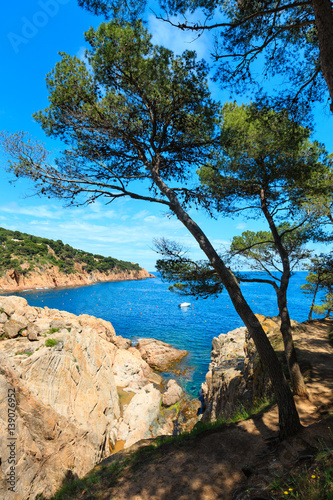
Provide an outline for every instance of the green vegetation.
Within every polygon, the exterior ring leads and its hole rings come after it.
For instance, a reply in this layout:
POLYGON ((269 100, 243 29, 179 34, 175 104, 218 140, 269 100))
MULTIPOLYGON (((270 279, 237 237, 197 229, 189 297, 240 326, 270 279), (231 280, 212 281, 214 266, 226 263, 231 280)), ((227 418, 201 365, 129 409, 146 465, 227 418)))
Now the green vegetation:
POLYGON ((58 344, 58 340, 54 339, 48 338, 45 343, 45 346, 48 347, 53 347, 58 344))
POLYGON ((59 332, 60 328, 59 327, 57 328, 50 328, 47 333, 48 334, 50 335, 51 334, 59 332))
POLYGON ((19 275, 27 275, 32 271, 40 269, 50 266, 54 266, 58 267, 60 272, 67 274, 72 274, 77 272, 75 268, 75 263, 81 265, 86 272, 91 273, 97 271, 108 274, 111 272, 115 273, 134 270, 138 271, 141 269, 139 265, 109 257, 105 257, 80 250, 75 249, 69 245, 64 243, 60 240, 55 241, 50 239, 35 236, 17 231, 11 231, 0 227, 0 276, 8 270, 13 270, 19 273, 19 275))
POLYGON ((30 356, 34 353, 28 350, 25 351, 22 351, 16 352, 16 355, 25 355, 30 356))
POLYGON ((327 319, 333 309, 333 292, 332 288, 333 278, 333 256, 331 252, 330 254, 322 254, 314 256, 311 260, 311 264, 307 266, 309 273, 306 278, 307 284, 300 286, 305 294, 312 295, 312 303, 310 307, 309 320, 312 320, 312 311, 319 315, 324 315, 327 319), (318 305, 315 304, 316 298, 319 291, 324 292, 324 296, 322 299, 322 303, 318 305))
POLYGON ((323 450, 319 451, 312 463, 301 467, 291 473, 288 478, 278 478, 270 485, 270 489, 274 494, 274 498, 278 499, 285 498, 290 498, 302 500, 333 500, 333 450, 323 450))

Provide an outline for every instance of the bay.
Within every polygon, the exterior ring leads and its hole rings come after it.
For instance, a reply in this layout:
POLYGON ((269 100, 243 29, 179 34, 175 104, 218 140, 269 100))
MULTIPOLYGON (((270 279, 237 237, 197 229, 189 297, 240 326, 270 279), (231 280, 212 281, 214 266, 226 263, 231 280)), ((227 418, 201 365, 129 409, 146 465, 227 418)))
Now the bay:
MULTIPOLYGON (((26 298, 30 306, 46 307, 63 310, 76 314, 89 314, 110 321, 118 334, 131 339, 134 343, 141 337, 152 337, 189 351, 189 355, 183 359, 179 366, 181 373, 178 378, 185 390, 193 396, 198 396, 208 368, 213 337, 244 325, 234 309, 228 294, 224 292, 217 298, 200 299, 196 300, 195 297, 182 297, 168 290, 168 284, 162 282, 158 275, 154 278, 137 281, 107 282, 72 288, 46 289, 11 293, 26 298), (190 302, 190 306, 186 308, 178 307, 181 302, 190 302)), ((278 314, 275 291, 269 284, 243 283, 242 290, 254 312, 273 317, 278 314)), ((299 271, 295 273, 291 280, 288 292, 288 304, 291 318, 300 322, 307 320, 311 298, 303 294, 299 286, 305 283, 306 272, 299 271)), ((174 372, 163 374, 167 377, 174 377, 174 372)), ((256 276, 260 273, 250 273, 256 276)))

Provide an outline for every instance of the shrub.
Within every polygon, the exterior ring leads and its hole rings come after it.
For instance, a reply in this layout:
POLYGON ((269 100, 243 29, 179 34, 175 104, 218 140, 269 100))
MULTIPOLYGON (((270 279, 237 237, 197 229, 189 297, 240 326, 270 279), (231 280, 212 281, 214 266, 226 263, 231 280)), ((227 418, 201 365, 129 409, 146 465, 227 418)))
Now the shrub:
POLYGON ((58 341, 59 340, 48 338, 45 343, 45 346, 48 347, 55 347, 53 346, 57 345, 58 341))

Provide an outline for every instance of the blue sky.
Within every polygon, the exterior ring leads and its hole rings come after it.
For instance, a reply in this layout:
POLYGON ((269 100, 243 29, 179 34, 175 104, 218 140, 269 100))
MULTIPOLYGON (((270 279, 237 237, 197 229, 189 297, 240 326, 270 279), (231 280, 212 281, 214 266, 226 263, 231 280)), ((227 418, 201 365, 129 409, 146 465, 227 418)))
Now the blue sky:
MULTIPOLYGON (((5 171, 4 157, 0 155, 1 162, 0 175, 0 226, 54 239, 60 239, 77 248, 138 263, 149 270, 153 270, 157 255, 152 249, 152 240, 163 236, 181 242, 191 250, 193 258, 202 258, 201 253, 193 239, 175 218, 169 218, 162 212, 160 207, 150 203, 122 199, 106 206, 99 202, 87 207, 66 209, 59 199, 46 200, 33 195, 33 185, 24 179, 10 184, 12 176, 5 171)), ((12 132, 23 130, 44 142, 49 150, 56 151, 61 147, 56 141, 46 138, 40 127, 32 118, 32 114, 48 105, 45 77, 59 59, 58 50, 82 57, 85 49, 83 33, 91 26, 97 27, 103 19, 99 19, 78 8, 76 0, 18 0, 14 2, 2 2, 0 9, 2 21, 0 31, 3 73, 1 81, 0 120, 0 129, 12 132)), ((158 20, 147 11, 148 27, 152 34, 154 43, 164 45, 179 53, 186 49, 195 49, 199 56, 209 60, 212 44, 211 37, 205 36, 195 40, 191 33, 184 33, 158 20)), ((247 229, 255 230, 265 228, 252 220, 246 221, 241 218, 212 220, 205 214, 194 211, 190 213, 200 225, 218 249, 223 250, 234 236, 247 229)), ((324 142, 329 152, 333 151, 332 125, 333 119, 327 108, 318 107, 314 138, 324 142)), ((228 99, 228 93, 222 93, 216 84, 212 84, 211 89, 215 98, 224 101, 228 99)))

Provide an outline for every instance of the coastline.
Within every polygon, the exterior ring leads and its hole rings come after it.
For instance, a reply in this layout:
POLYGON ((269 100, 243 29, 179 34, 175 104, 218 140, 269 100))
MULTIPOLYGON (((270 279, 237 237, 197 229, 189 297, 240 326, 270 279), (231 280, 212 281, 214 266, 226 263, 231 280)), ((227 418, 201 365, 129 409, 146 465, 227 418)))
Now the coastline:
POLYGON ((20 276, 13 272, 9 272, 0 278, 0 294, 4 294, 27 291, 77 287, 90 285, 105 282, 130 281, 154 278, 155 276, 142 268, 140 271, 126 271, 115 273, 106 274, 98 272, 94 272, 90 274, 81 271, 77 273, 68 275, 59 272, 58 268, 54 267, 47 270, 42 273, 38 272, 33 272, 28 277, 20 276))

